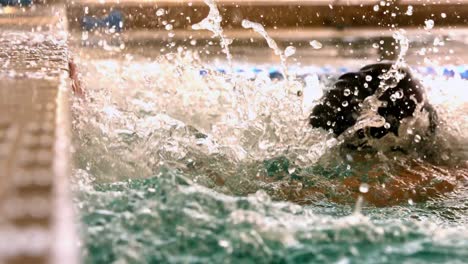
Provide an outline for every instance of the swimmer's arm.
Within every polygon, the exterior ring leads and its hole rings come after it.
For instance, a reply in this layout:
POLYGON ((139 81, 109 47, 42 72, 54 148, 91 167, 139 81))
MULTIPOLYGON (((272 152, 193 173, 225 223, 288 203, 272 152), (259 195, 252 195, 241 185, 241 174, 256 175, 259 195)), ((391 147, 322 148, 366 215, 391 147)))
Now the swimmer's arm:
POLYGON ((356 198, 360 195, 370 204, 377 206, 386 206, 416 202, 423 202, 433 198, 440 197, 455 190, 459 182, 463 179, 468 179, 468 171, 464 169, 443 168, 429 164, 414 161, 410 164, 393 168, 392 175, 388 176, 383 175, 381 171, 368 172, 369 186, 367 193, 361 193, 358 188, 361 185, 360 176, 351 177, 343 181, 343 187, 354 191, 352 195, 356 198))
POLYGON ((365 202, 371 205, 380 207, 417 202, 422 202, 445 195, 450 192, 454 191, 459 182, 468 180, 468 169, 444 169, 428 164, 415 162, 392 168, 390 176, 382 170, 382 166, 378 166, 365 172, 354 171, 352 175, 338 179, 331 179, 323 178, 312 185, 304 184, 303 181, 294 181, 280 189, 285 199, 298 203, 309 204, 325 199, 342 204, 353 204, 357 201, 358 197, 362 196, 365 202), (360 188, 364 181, 363 178, 368 186, 367 191, 364 194, 360 188))
POLYGON ((69 77, 71 80, 72 90, 74 94, 80 97, 84 97, 85 95, 85 93, 82 87, 81 81, 78 74, 77 67, 73 59, 71 57, 68 62, 69 72, 69 77))

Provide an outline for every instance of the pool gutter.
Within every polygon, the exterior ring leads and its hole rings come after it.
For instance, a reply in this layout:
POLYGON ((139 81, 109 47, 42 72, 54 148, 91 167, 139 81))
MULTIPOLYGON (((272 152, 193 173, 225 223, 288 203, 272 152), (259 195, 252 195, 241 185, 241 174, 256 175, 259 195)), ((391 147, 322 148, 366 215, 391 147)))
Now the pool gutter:
POLYGON ((0 263, 79 263, 73 211, 68 181, 71 174, 70 143, 70 120, 69 97, 67 28, 64 5, 56 4, 22 8, 18 7, 10 7, 0 15, 0 187, 0 263))

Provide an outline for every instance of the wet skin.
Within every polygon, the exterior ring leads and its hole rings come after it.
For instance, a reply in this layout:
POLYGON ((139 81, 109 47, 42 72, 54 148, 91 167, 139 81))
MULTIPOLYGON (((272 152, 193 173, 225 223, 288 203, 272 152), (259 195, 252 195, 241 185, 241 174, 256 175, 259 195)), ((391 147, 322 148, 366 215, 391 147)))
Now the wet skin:
MULTIPOLYGON (((377 159, 362 156, 360 161, 355 154, 355 164, 352 165, 348 175, 344 176, 337 172, 334 176, 326 178, 322 175, 314 175, 310 173, 304 173, 302 177, 291 178, 281 182, 279 198, 301 204, 310 204, 325 199, 342 204, 355 204, 358 197, 362 197, 365 203, 380 207, 417 202, 422 202, 432 199, 441 197, 455 190, 458 184, 468 180, 468 169, 463 167, 455 168, 436 166, 426 162, 410 159, 389 164, 384 164, 377 159), (365 192, 361 192, 360 187, 362 183, 366 183, 369 189, 365 192)), ((261 180, 270 183, 275 182, 274 178, 262 176, 261 180)))
POLYGON ((77 69, 77 67, 73 59, 69 59, 68 65, 69 69, 69 77, 71 81, 72 89, 73 93, 78 96, 80 97, 84 97, 85 95, 85 93, 82 87, 82 86, 77 69))

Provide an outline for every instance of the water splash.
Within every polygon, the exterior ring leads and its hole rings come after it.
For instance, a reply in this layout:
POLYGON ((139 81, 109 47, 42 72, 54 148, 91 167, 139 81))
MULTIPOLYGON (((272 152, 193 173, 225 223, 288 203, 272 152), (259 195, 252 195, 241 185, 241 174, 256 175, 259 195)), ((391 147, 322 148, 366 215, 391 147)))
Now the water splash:
POLYGON ((424 27, 425 30, 431 30, 433 29, 435 24, 434 21, 435 20, 429 19, 428 19, 424 21, 425 26, 424 27))
POLYGON ((257 33, 261 35, 267 42, 268 46, 272 49, 277 56, 279 56, 282 69, 284 75, 286 80, 288 80, 288 75, 289 77, 286 61, 287 63, 287 57, 284 53, 278 46, 276 42, 270 37, 263 26, 259 23, 254 22, 244 19, 242 22, 242 27, 246 29, 252 29, 257 33))
POLYGON ((209 5, 209 15, 200 22, 196 24, 192 25, 192 29, 197 30, 208 30, 214 33, 214 37, 218 37, 221 41, 221 45, 222 49, 225 54, 231 69, 232 69, 232 56, 229 49, 229 45, 232 44, 232 40, 226 37, 221 26, 222 18, 216 4, 215 0, 204 0, 205 4, 209 5))
MULTIPOLYGON (((369 102, 375 102, 376 99, 381 97, 387 90, 392 88, 396 86, 405 76, 405 74, 399 70, 407 66, 405 61, 405 57, 408 51, 409 47, 409 41, 407 37, 404 29, 400 29, 394 32, 393 37, 399 45, 399 53, 395 61, 390 69, 379 76, 381 80, 379 87, 376 91, 372 98, 369 98, 369 102)), ((379 104, 375 104, 371 109, 376 109, 381 106, 379 104)))
MULTIPOLYGON (((74 107, 75 118, 74 129, 76 133, 79 165, 100 181, 114 181, 123 179, 144 177, 155 174, 163 166, 179 169, 188 177, 197 183, 227 194, 244 195, 263 189, 275 199, 287 199, 305 203, 320 200, 320 195, 329 194, 334 188, 343 184, 339 179, 353 175, 368 175, 365 165, 361 171, 352 158, 345 157, 335 148, 340 142, 323 131, 311 128, 306 121, 310 112, 301 97, 284 92, 287 88, 287 82, 272 81, 263 74, 254 79, 239 77, 238 85, 245 90, 248 101, 241 100, 239 93, 235 92, 225 75, 209 70, 201 77, 199 70, 202 66, 196 58, 182 54, 152 62, 142 59, 133 59, 132 63, 109 60, 95 60, 90 64, 82 66, 88 74, 84 76, 91 100, 84 105, 77 103, 74 107)), ((395 165, 385 157, 377 156, 375 162, 390 179, 399 176, 392 173, 408 166, 398 162, 405 162, 412 157, 399 157, 395 165)), ((306 79, 303 97, 310 99, 319 97, 322 84, 317 75, 306 79)), ((344 191, 333 199, 340 200, 352 196, 353 192, 344 191)), ((439 176, 442 182, 448 175, 439 176)))
MULTIPOLYGON (((82 142, 83 157, 95 157, 92 167, 118 168, 116 178, 126 175, 142 175, 149 174, 167 161, 184 160, 183 164, 189 160, 201 163, 213 158, 221 160, 225 159, 234 166, 284 155, 290 156, 300 164, 310 164, 316 161, 327 147, 325 142, 316 138, 326 137, 325 133, 313 130, 306 123, 308 113, 303 111, 302 98, 286 92, 288 85, 284 82, 276 82, 260 77, 253 80, 242 78, 238 79, 238 86, 243 89, 248 100, 232 89, 232 85, 226 77, 212 72, 203 78, 199 73, 200 64, 190 56, 181 56, 174 59, 150 63, 133 60, 128 65, 116 64, 112 61, 102 60, 82 67, 101 76, 96 79, 93 74, 86 77, 89 88, 89 98, 94 98, 84 106, 77 104, 75 109, 80 117, 75 120, 76 131, 83 133, 77 138, 88 138, 82 142), (94 155, 93 151, 105 151, 109 155, 94 155), (100 140, 100 136, 106 137, 106 141, 100 140), (107 142, 114 142, 110 147, 107 142)), ((317 80, 307 85, 309 90, 319 89, 317 80)), ((99 174, 106 174, 105 170, 100 170, 99 174)))
POLYGON ((296 52, 296 48, 293 46, 290 46, 286 47, 286 48, 284 52, 285 57, 287 58, 293 56, 296 52))
MULTIPOLYGON (((363 101, 360 114, 355 125, 346 130, 339 138, 339 142, 343 142, 354 136, 357 131, 367 127, 382 127, 386 125, 386 121, 377 111, 384 104, 379 99, 387 90, 396 87, 401 80, 405 78, 405 73, 399 70, 406 67, 405 58, 409 48, 409 41, 403 29, 400 29, 394 32, 393 37, 399 45, 399 53, 396 60, 388 71, 384 72, 379 76, 380 82, 379 86, 374 94, 368 97, 363 101)), ((415 113, 419 113, 421 111, 416 110, 415 113)))
POLYGON ((320 42, 316 40, 313 40, 309 42, 310 46, 311 46, 315 49, 321 49, 323 46, 324 45, 320 42))
MULTIPOLYGON (((331 149, 337 142, 325 132, 312 129, 305 123, 308 113, 301 98, 284 93, 287 83, 271 81, 265 73, 253 78, 239 78, 238 85, 244 89, 249 100, 233 105, 240 95, 234 91, 226 76, 211 69, 191 54, 174 54, 152 61, 136 56, 131 60, 94 59, 79 62, 90 99, 85 103, 78 100, 73 105, 76 157, 79 169, 74 172, 76 200, 83 222, 83 252, 88 262, 179 262, 195 258, 205 262, 239 263, 247 260, 297 262, 345 262, 374 263, 381 260, 425 262, 427 254, 449 261, 466 259, 467 231, 466 190, 452 194, 453 198, 420 204, 416 194, 435 190, 438 186, 451 187, 446 181, 455 171, 414 161, 405 155, 388 158, 378 154, 373 160, 353 162, 353 153, 346 153, 346 159, 340 160, 341 153, 331 149), (385 205, 394 197, 387 194, 392 191, 406 194, 398 201, 405 205, 383 208, 367 208, 366 201, 373 200, 385 205), (400 185, 409 179, 428 179, 400 185), (206 71, 200 75, 202 66, 206 71)), ((452 96, 429 94, 442 108, 453 107, 454 90, 466 86, 466 80, 426 80, 452 96)), ((323 77, 315 75, 306 80, 304 98, 319 98, 323 77)), ((440 113, 450 121, 457 135, 465 135, 467 121, 463 122, 463 112, 440 113)))
POLYGON ((395 31, 393 35, 393 37, 399 45, 399 49, 400 51, 398 55, 397 59, 395 63, 394 68, 399 68, 405 66, 405 56, 406 56, 409 49, 409 41, 406 35, 406 31, 404 29, 400 29, 396 31, 395 31))

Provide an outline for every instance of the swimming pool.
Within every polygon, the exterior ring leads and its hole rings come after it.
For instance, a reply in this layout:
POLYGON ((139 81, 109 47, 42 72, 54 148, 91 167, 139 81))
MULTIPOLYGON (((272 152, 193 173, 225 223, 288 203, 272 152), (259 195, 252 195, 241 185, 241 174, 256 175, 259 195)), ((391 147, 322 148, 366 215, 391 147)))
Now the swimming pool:
POLYGON ((288 72, 295 77, 281 79, 281 66, 259 55, 269 49, 250 48, 243 56, 256 60, 255 53, 262 58, 259 63, 234 61, 232 69, 222 58, 198 56, 197 49, 176 50, 160 57, 152 46, 144 46, 111 54, 91 48, 80 48, 79 64, 88 96, 85 102, 78 100, 73 104, 76 168, 74 174, 75 203, 81 220, 82 252, 86 263, 407 263, 464 263, 468 256, 468 215, 466 155, 467 103, 463 95, 467 82, 460 64, 443 64, 439 67, 414 63, 421 48, 414 43, 407 59, 427 86, 430 99, 439 111, 445 125, 438 140, 442 147, 437 149, 437 162, 430 162, 413 155, 376 155, 361 162, 336 152, 336 142, 326 132, 309 128, 306 121, 311 105, 341 72, 356 69, 376 57, 363 56, 370 48, 353 48, 358 55, 348 57, 344 56, 313 63, 315 55, 289 58, 288 72), (414 181, 404 182, 405 175, 413 175, 414 181), (387 189, 400 190, 388 196, 387 189))

